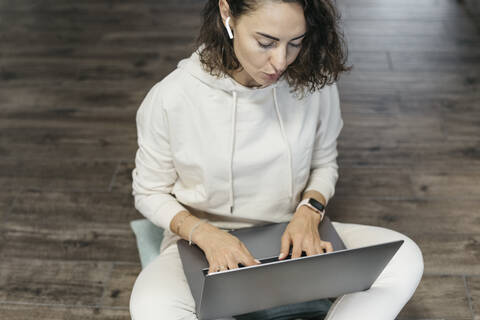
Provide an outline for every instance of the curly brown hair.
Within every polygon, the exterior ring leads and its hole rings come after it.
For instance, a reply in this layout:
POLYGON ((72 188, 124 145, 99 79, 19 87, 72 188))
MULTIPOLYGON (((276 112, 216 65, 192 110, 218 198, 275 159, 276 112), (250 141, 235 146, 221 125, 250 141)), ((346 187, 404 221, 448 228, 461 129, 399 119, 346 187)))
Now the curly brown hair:
MULTIPOLYGON (((351 70, 352 66, 346 66, 347 56, 347 47, 339 26, 340 16, 332 0, 267 0, 281 2, 296 2, 302 5, 307 26, 307 32, 303 41, 301 49, 296 59, 285 71, 285 76, 289 86, 303 95, 306 89, 312 92, 338 80, 340 73, 351 70)), ((195 47, 205 46, 200 53, 200 61, 207 72, 214 76, 226 76, 231 71, 242 68, 235 54, 232 40, 228 36, 219 11, 218 0, 208 0, 202 11, 203 23, 198 36, 195 41, 195 47)), ((237 18, 258 8, 263 0, 227 0, 230 10, 230 14, 233 18, 237 18)))

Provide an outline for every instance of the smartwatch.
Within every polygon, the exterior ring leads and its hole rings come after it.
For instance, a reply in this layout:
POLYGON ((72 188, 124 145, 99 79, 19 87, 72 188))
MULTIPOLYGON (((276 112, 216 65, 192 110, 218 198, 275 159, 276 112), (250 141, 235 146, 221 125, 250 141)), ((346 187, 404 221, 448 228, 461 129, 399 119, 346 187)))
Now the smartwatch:
POLYGON ((312 209, 315 212, 321 216, 321 220, 323 220, 323 217, 325 213, 325 206, 320 202, 313 198, 308 198, 304 199, 298 204, 297 209, 297 211, 299 207, 303 205, 305 205, 312 209))

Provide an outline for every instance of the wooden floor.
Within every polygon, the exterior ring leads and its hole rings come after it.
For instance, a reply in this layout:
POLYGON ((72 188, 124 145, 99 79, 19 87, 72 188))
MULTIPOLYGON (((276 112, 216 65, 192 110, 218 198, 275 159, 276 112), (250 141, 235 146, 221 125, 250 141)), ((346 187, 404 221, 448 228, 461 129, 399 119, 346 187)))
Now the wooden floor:
MULTIPOLYGON (((140 268, 134 237, 129 228, 129 221, 141 217, 133 208, 130 177, 136 149, 135 113, 147 90, 174 69, 178 60, 191 54, 193 41, 200 23, 200 13, 204 0, 156 0, 134 1, 0 0, 0 319, 129 319, 128 304, 131 288, 140 268)), ((406 234, 418 243, 424 253, 425 273, 418 290, 399 316, 401 320, 419 319, 480 320, 480 17, 469 1, 441 0, 337 0, 343 15, 353 71, 343 76, 339 83, 345 126, 339 141, 341 176, 328 213, 336 221, 384 226, 406 234)))

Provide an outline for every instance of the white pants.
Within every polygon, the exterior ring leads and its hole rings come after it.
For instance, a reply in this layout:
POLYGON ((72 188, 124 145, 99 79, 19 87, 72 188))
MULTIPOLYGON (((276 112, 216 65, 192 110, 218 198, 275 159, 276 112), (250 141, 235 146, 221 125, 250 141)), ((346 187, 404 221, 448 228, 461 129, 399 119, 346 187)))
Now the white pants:
MULTIPOLYGON (((423 272, 423 257, 420 249, 410 238, 398 232, 380 227, 364 225, 343 223, 332 221, 334 227, 344 242, 347 248, 353 248, 398 240, 405 241, 374 283, 368 290, 343 295, 337 298, 326 316, 325 320, 391 320, 395 318, 414 293, 421 279, 423 272)), ((154 320, 167 319, 172 320, 181 319, 190 320, 197 319, 195 313, 195 303, 185 278, 176 243, 179 236, 167 233, 162 246, 160 255, 145 268, 141 272, 135 282, 130 299, 130 312, 133 320, 154 320)))

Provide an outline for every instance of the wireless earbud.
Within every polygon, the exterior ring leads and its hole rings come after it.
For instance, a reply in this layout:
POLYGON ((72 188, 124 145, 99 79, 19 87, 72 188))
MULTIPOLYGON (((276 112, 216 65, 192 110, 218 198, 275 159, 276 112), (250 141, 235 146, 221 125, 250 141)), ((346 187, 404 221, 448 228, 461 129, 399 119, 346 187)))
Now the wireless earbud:
POLYGON ((229 35, 229 38, 232 39, 233 39, 233 34, 231 29, 229 25, 230 16, 229 18, 228 16, 226 20, 226 24, 225 26, 229 35))

